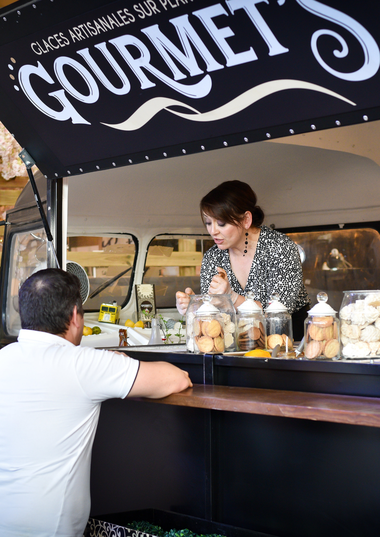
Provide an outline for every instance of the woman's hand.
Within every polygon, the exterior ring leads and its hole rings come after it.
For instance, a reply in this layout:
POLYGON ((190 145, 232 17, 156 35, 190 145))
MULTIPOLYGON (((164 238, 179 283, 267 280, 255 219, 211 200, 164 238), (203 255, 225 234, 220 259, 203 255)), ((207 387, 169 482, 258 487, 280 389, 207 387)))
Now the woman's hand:
POLYGON ((209 291, 210 294, 231 294, 231 289, 228 278, 227 279, 227 274, 225 270, 219 267, 217 267, 218 274, 213 277, 210 284, 209 291))
POLYGON ((240 296, 239 294, 232 290, 225 270, 219 267, 217 267, 218 274, 213 277, 210 284, 209 290, 209 294, 229 294, 231 298, 232 303, 234 306, 239 298, 243 298, 243 302, 246 298, 240 296))
POLYGON ((190 301, 190 295, 194 295, 195 294, 191 288, 187 288, 186 287, 185 292, 177 291, 176 294, 176 306, 178 311, 181 315, 185 315, 190 301))

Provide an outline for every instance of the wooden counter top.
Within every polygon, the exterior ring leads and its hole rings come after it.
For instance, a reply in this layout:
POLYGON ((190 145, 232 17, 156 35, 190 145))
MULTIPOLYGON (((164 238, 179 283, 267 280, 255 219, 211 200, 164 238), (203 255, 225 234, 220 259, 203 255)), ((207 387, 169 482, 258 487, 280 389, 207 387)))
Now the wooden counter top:
POLYGON ((285 417, 376 427, 380 427, 380 399, 376 398, 325 394, 277 390, 220 386, 216 385, 194 385, 194 387, 162 399, 139 399, 157 403, 207 409, 285 417))

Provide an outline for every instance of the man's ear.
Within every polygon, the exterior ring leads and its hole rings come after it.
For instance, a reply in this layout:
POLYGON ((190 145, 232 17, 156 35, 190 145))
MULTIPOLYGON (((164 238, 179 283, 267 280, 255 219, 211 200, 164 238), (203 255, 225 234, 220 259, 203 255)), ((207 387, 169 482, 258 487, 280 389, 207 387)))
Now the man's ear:
POLYGON ((78 311, 77 306, 74 306, 72 314, 68 328, 66 332, 63 337, 75 345, 79 345, 82 337, 83 331, 83 318, 78 311))
POLYGON ((73 311, 71 321, 77 329, 80 325, 80 322, 78 310, 76 304, 73 309, 73 311))

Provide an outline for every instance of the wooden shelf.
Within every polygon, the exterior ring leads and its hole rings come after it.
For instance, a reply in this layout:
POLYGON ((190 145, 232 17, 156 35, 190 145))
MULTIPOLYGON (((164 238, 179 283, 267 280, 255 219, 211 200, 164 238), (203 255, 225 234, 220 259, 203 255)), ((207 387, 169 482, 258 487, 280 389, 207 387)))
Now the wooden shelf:
MULTIPOLYGON (((68 259, 84 266, 121 266, 133 263, 133 255, 124 253, 114 253, 95 251, 70 251, 67 255, 68 259)), ((200 266, 202 261, 202 254, 199 252, 173 252, 170 257, 154 255, 147 255, 146 267, 159 267, 163 266, 168 267, 174 266, 185 267, 193 267, 200 266)))
POLYGON ((380 427, 380 399, 376 398, 335 395, 277 390, 247 388, 204 385, 194 385, 194 387, 183 392, 160 399, 139 399, 157 403, 207 409, 285 417, 375 427, 380 427))

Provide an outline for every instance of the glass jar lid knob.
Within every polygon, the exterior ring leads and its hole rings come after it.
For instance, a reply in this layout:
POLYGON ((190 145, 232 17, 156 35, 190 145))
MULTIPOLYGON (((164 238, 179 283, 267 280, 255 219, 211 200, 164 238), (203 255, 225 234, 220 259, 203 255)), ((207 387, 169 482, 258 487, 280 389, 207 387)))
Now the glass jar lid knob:
POLYGON ((328 297, 327 293, 323 292, 319 292, 317 295, 317 299, 318 303, 309 310, 309 315, 318 315, 322 316, 329 315, 335 315, 336 311, 328 304, 327 303, 328 297))
POLYGON ((280 297, 279 293, 275 292, 271 295, 269 302, 270 303, 275 301, 280 302, 280 297))
POLYGON ((203 304, 198 308, 197 313, 207 314, 214 313, 218 313, 219 311, 220 310, 211 303, 212 299, 212 297, 208 294, 206 294, 202 296, 202 298, 203 304))
POLYGON ((262 309, 256 302, 254 297, 254 293, 250 291, 246 294, 246 299, 241 305, 237 307, 238 312, 241 313, 255 313, 259 312, 262 313, 262 309))
POLYGON ((285 305, 280 302, 280 296, 278 292, 273 292, 271 296, 270 297, 268 306, 266 310, 267 313, 270 313, 287 312, 287 307, 286 309, 285 305))
POLYGON ((323 303, 327 302, 328 298, 328 296, 326 292, 325 292, 322 291, 317 294, 317 299, 319 303, 323 303))

